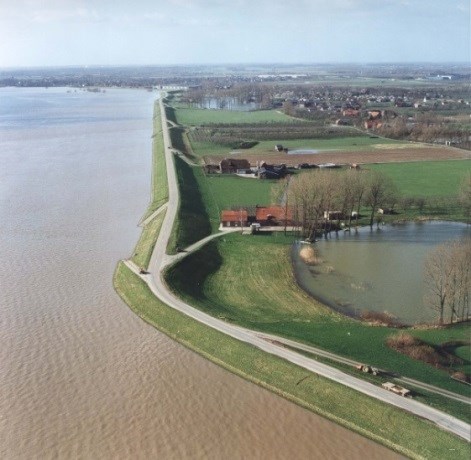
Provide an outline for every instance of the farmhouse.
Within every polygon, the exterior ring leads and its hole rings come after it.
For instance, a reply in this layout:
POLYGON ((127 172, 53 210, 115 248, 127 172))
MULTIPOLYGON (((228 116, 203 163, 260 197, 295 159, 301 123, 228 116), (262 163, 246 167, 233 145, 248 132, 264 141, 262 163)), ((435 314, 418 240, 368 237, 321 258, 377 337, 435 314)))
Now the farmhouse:
POLYGON ((248 212, 244 208, 239 210, 223 210, 221 213, 221 225, 224 227, 244 227, 248 226, 248 212))
POLYGON ((270 165, 263 161, 258 164, 258 169, 257 174, 260 179, 277 179, 282 178, 286 176, 288 172, 286 164, 274 165, 270 165))
POLYGON ((227 159, 227 158, 220 161, 219 167, 220 173, 233 174, 241 171, 245 172, 249 170, 251 166, 249 161, 245 159, 227 159))
POLYGON ((286 208, 282 206, 274 206, 264 207, 260 206, 256 206, 255 211, 255 221, 262 226, 272 226, 287 225, 291 226, 295 224, 293 224, 292 212, 290 208, 286 208))
POLYGON ((292 215, 292 210, 279 205, 265 206, 256 205, 244 208, 229 210, 223 210, 221 213, 221 227, 247 227, 251 225, 259 227, 295 226, 292 215))

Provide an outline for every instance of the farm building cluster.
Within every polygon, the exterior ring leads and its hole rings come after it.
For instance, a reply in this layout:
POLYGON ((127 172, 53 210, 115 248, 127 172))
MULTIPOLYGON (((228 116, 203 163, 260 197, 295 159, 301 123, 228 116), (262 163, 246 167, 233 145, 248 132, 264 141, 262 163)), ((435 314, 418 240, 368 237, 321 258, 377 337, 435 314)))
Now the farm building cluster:
POLYGON ((217 164, 211 163, 204 164, 204 169, 207 174, 217 173, 220 174, 236 174, 240 176, 257 178, 262 179, 279 179, 284 177, 290 172, 285 164, 276 165, 274 164, 269 164, 264 161, 257 161, 256 165, 253 167, 247 159, 225 158, 217 164))
POLYGON ((250 227, 255 230, 261 227, 290 227, 295 226, 292 210, 288 207, 276 205, 268 206, 257 206, 242 207, 229 210, 223 210, 221 213, 221 227, 250 227))

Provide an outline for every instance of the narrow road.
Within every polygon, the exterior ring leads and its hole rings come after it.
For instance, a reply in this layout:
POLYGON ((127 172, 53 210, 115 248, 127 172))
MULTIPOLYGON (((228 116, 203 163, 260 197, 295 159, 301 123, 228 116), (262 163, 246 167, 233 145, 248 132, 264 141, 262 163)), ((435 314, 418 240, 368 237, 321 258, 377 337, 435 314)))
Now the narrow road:
MULTIPOLYGON (((276 345, 283 346, 287 346, 298 350, 302 350, 320 357, 326 358, 335 362, 353 367, 357 365, 359 361, 357 361, 340 356, 322 349, 290 340, 282 337, 266 334, 258 333, 259 337, 265 340, 270 341, 276 345)), ((428 384, 409 378, 400 376, 386 370, 382 370, 386 374, 392 374, 391 379, 399 383, 407 385, 411 385, 417 388, 428 391, 459 402, 471 405, 471 398, 428 384)))
POLYGON ((281 346, 275 344, 262 338, 256 332, 230 324, 206 314, 177 298, 167 287, 162 276, 163 269, 176 260, 174 256, 165 255, 166 248, 176 216, 179 200, 179 194, 165 111, 161 98, 160 104, 169 190, 169 198, 167 210, 155 248, 150 261, 148 274, 139 275, 144 279, 154 294, 162 301, 169 306, 204 324, 239 340, 257 347, 266 352, 280 357, 317 374, 377 399, 405 410, 435 423, 440 427, 470 441, 471 437, 471 429, 470 425, 449 415, 413 400, 399 396, 362 380, 346 374, 336 369, 281 346))

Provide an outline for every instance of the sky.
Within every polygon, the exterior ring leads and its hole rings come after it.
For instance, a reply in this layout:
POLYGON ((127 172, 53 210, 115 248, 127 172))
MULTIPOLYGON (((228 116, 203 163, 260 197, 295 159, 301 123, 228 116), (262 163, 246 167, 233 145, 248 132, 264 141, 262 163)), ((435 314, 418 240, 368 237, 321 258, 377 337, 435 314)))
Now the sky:
POLYGON ((20 67, 84 65, 162 65, 185 64, 274 63, 470 62, 470 0, 0 0, 0 67, 20 67))

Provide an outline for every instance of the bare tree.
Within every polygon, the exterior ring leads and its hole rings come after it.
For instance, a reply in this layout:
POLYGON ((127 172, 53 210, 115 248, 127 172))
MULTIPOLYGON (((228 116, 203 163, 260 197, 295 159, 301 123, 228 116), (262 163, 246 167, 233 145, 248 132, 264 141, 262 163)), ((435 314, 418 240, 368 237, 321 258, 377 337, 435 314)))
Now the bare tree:
POLYGON ((369 173, 367 181, 365 202, 371 209, 370 222, 370 226, 372 229, 375 214, 379 207, 395 203, 397 199, 397 189, 391 179, 383 173, 377 171, 373 171, 369 173))
POLYGON ((446 243, 435 248, 426 258, 424 269, 424 276, 426 285, 428 289, 426 296, 426 300, 430 307, 438 312, 438 321, 440 325, 444 325, 445 307, 449 292, 449 280, 451 268, 451 264, 449 258, 449 250, 446 243))
POLYGON ((361 171, 352 169, 346 171, 340 176, 341 210, 344 215, 348 215, 348 228, 351 229, 351 222, 354 210, 356 209, 357 215, 356 220, 358 224, 358 218, 363 197, 365 190, 365 174, 361 171))
POLYGON ((452 323, 456 321, 463 321, 469 319, 469 304, 471 293, 471 238, 467 238, 459 242, 449 242, 438 246, 427 256, 424 267, 424 278, 428 291, 426 294, 426 301, 429 306, 438 312, 438 316, 439 324, 445 324, 445 317, 448 318, 447 322, 452 323))
POLYGON ((320 231, 322 222, 325 230, 327 228, 323 212, 331 210, 334 202, 333 194, 335 193, 337 180, 336 174, 329 171, 318 171, 320 170, 303 173, 291 180, 288 199, 294 211, 295 219, 300 222, 303 237, 313 240, 320 231))
POLYGON ((469 172, 462 181, 459 191, 459 201, 464 211, 465 216, 468 222, 471 223, 471 172, 469 172))

